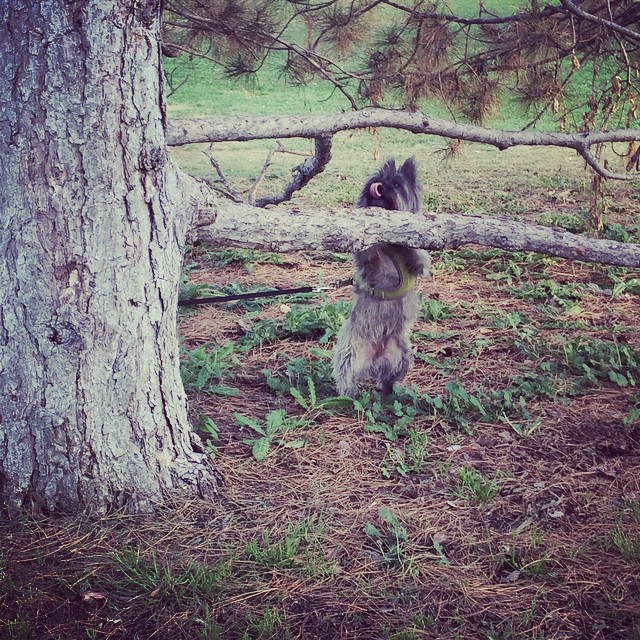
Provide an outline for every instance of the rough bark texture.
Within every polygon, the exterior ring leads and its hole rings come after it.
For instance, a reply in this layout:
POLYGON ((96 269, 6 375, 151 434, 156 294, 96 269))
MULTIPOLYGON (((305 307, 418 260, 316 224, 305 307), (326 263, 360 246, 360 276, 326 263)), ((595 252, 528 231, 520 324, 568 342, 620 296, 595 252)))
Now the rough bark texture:
POLYGON ((233 246, 280 251, 319 249, 331 251, 359 251, 378 242, 391 242, 417 248, 436 250, 459 247, 466 244, 479 244, 511 251, 530 251, 577 260, 632 267, 640 267, 640 245, 591 238, 569 233, 561 229, 521 223, 512 220, 477 216, 428 213, 415 214, 379 209, 348 208, 334 209, 302 210, 295 208, 262 209, 215 200, 205 184, 193 181, 192 202, 198 202, 200 222, 193 232, 193 237, 216 246, 233 246))
POLYGON ((85 2, 6 0, 0 3, 0 228, 0 500, 11 512, 27 505, 40 510, 68 512, 125 506, 134 511, 146 511, 169 493, 208 494, 216 488, 208 455, 196 451, 187 419, 185 395, 180 381, 175 313, 183 245, 189 221, 183 212, 173 210, 176 193, 175 172, 167 168, 160 64, 158 2, 92 0, 85 2))

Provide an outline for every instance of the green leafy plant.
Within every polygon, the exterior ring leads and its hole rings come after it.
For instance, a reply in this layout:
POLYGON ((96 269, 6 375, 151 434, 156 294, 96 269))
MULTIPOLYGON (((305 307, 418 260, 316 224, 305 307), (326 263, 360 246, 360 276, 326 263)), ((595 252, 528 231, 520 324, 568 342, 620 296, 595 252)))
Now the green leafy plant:
POLYGON ((513 286, 509 288, 510 293, 519 298, 529 301, 539 303, 541 302, 548 303, 552 301, 563 309, 567 310, 575 305, 576 301, 581 299, 585 294, 585 289, 580 283, 571 283, 561 284, 549 279, 544 279, 532 282, 522 282, 517 286, 513 286))
POLYGON ((400 524, 399 519, 389 510, 384 508, 379 510, 379 516, 386 524, 386 531, 382 531, 370 523, 365 524, 364 528, 364 532, 371 541, 373 541, 386 563, 394 566, 398 566, 402 564, 404 559, 404 550, 407 540, 407 533, 405 528, 400 524))
POLYGON ((459 496, 481 504, 485 504, 493 499, 499 494, 500 490, 498 485, 495 481, 486 479, 480 472, 473 468, 468 468, 464 467, 459 470, 459 476, 457 492, 459 496))
POLYGON ((207 251, 204 255, 217 266, 222 267, 235 263, 238 263, 251 272, 254 264, 282 264, 284 260, 282 254, 272 253, 251 249, 222 249, 224 250, 207 251))
POLYGON ((348 314, 350 304, 342 301, 334 303, 327 303, 318 308, 304 305, 294 305, 287 311, 283 319, 278 320, 266 319, 260 319, 254 322, 247 333, 240 339, 239 344, 245 347, 255 346, 263 343, 290 338, 314 337, 321 344, 325 344, 336 335, 348 314))
POLYGON ((337 396, 333 396, 319 400, 316 395, 315 384, 312 378, 307 377, 307 388, 308 394, 306 398, 298 389, 292 387, 288 390, 293 398, 294 398, 298 405, 308 413, 327 412, 332 411, 337 409, 352 408, 354 404, 354 400, 347 397, 337 396))
POLYGON ((334 390, 331 369, 331 353, 324 349, 311 347, 309 351, 310 357, 299 357, 291 358, 285 363, 285 371, 276 376, 266 369, 262 371, 266 379, 267 386, 278 394, 288 394, 292 386, 304 393, 306 389, 310 378, 319 394, 332 394, 334 390))
POLYGON ((234 418, 238 424, 247 427, 255 432, 257 436, 253 438, 245 438, 242 443, 252 445, 252 455, 259 462, 265 458, 274 442, 285 448, 299 448, 305 445, 306 441, 300 438, 288 440, 283 436, 287 433, 309 423, 305 420, 286 416, 286 412, 282 409, 270 411, 265 417, 264 422, 245 416, 239 413, 233 413, 234 418))
POLYGON ((411 471, 418 473, 422 473, 427 462, 429 437, 427 431, 419 431, 415 429, 410 429, 408 436, 409 440, 405 447, 405 454, 411 466, 411 471))
POLYGON ((587 229, 586 219, 584 215, 572 214, 549 212, 545 212, 536 219, 536 224, 547 226, 557 227, 573 233, 584 233, 587 229))
POLYGON ((181 360, 180 372, 185 389, 189 391, 194 390, 212 395, 229 396, 235 396, 239 394, 239 389, 219 384, 225 376, 229 375, 232 367, 238 363, 235 345, 229 342, 221 346, 203 346, 193 350, 185 352, 186 357, 181 360))
POLYGON ((421 302, 421 319, 426 322, 434 322, 436 323, 450 316, 450 309, 448 306, 436 299, 431 298, 426 300, 422 299, 421 302))
POLYGON ((616 341, 608 342, 600 340, 586 340, 581 335, 561 343, 566 366, 571 370, 581 375, 592 384, 597 385, 600 379, 607 379, 621 387, 635 386, 637 373, 640 369, 640 354, 629 344, 616 341))
POLYGON ((205 446, 208 453, 213 457, 217 452, 217 448, 213 443, 219 439, 219 427, 210 417, 205 414, 200 414, 196 428, 196 429, 204 438, 205 446))
POLYGON ((614 298, 624 294, 640 295, 640 278, 634 277, 625 280, 614 270, 612 269, 608 271, 608 277, 613 281, 612 296, 614 298))
POLYGON ((442 409, 445 417, 456 424, 467 432, 471 433, 470 419, 474 420, 487 417, 487 412, 480 398, 475 395, 468 392, 461 383, 457 381, 453 381, 446 384, 445 388, 447 393, 444 402, 434 403, 435 408, 438 409, 438 405, 442 404, 442 409))
POLYGON ((410 472, 410 468, 406 460, 403 452, 387 443, 386 443, 386 454, 380 465, 381 474, 386 478, 390 478, 394 471, 398 473, 402 476, 406 476, 410 472))

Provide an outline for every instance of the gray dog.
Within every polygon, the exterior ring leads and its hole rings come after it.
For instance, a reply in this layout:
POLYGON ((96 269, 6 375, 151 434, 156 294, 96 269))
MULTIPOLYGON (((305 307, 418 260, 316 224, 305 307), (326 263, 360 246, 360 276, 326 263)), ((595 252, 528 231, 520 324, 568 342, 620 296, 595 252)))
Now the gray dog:
MULTIPOLYGON (((413 358, 410 345, 410 332, 418 314, 419 304, 418 295, 414 287, 416 278, 428 270, 430 260, 426 252, 393 244, 380 243, 355 254, 356 272, 354 278, 355 302, 349 318, 339 332, 333 356, 333 375, 339 394, 355 398, 360 383, 368 379, 375 380, 379 391, 384 395, 391 393, 394 383, 403 379, 409 370, 413 358)), ((356 203, 359 207, 375 207, 419 213, 422 206, 414 159, 409 157, 398 170, 393 159, 389 160, 365 185, 356 203)))

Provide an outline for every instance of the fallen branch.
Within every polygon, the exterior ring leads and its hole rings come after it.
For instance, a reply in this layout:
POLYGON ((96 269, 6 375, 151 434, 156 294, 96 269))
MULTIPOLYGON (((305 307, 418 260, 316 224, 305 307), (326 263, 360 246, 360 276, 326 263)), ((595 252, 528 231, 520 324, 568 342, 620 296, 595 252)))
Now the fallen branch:
POLYGON ((205 241, 213 246, 255 248, 279 252, 302 250, 320 250, 346 252, 361 250, 377 242, 391 242, 435 251, 454 248, 469 244, 478 244, 510 251, 529 251, 575 260, 630 267, 640 267, 640 245, 591 238, 570 233, 561 229, 516 222, 512 220, 470 215, 425 213, 419 215, 382 209, 344 208, 300 208, 284 207, 264 209, 217 199, 207 184, 182 174, 179 178, 182 193, 189 196, 196 223, 192 231, 192 240, 205 241))

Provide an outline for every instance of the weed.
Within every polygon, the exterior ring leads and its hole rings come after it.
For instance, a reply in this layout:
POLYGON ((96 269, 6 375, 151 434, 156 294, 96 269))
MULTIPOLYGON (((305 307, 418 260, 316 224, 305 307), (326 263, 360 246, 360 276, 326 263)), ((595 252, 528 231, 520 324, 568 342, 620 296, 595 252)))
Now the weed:
POLYGON ((403 388, 396 393, 391 412, 387 408, 382 406, 378 395, 374 393, 363 393, 358 401, 354 401, 354 406, 364 420, 366 431, 382 433, 393 442, 400 436, 408 435, 410 427, 417 416, 428 416, 432 418, 438 418, 455 425, 470 434, 473 430, 472 424, 483 420, 508 423, 516 430, 520 430, 522 434, 531 435, 539 425, 534 421, 528 426, 519 424, 513 418, 528 420, 532 419, 526 408, 526 397, 539 391, 547 393, 546 384, 550 384, 549 394, 553 397, 555 392, 552 382, 544 378, 540 381, 533 373, 522 379, 514 379, 515 386, 509 387, 503 390, 487 390, 480 388, 471 394, 458 380, 446 383, 444 396, 433 397, 410 388, 403 388))
POLYGON ((629 562, 633 562, 640 563, 640 535, 627 533, 618 527, 611 536, 611 542, 618 551, 623 559, 629 562))
POLYGON ((503 281, 508 285, 512 285, 514 281, 518 281, 521 280, 525 272, 521 265, 516 260, 508 260, 503 266, 500 271, 490 273, 486 276, 488 280, 503 281))
POLYGON ((197 391, 211 395, 228 396, 235 396, 239 394, 239 390, 234 387, 230 387, 219 384, 222 379, 229 374, 233 366, 239 363, 235 345, 229 342, 222 346, 203 346, 193 350, 184 352, 180 367, 181 375, 184 386, 187 391, 197 391))
POLYGON ((608 276, 614 283, 611 293, 612 297, 615 298, 625 294, 640 295, 640 278, 635 277, 625 280, 617 274, 615 270, 612 269, 608 271, 608 276))
POLYGON ((438 565, 446 565, 451 564, 445 553, 442 543, 438 538, 438 536, 432 535, 431 540, 435 551, 438 556, 438 565))
POLYGON ((509 287, 509 291, 516 297, 532 302, 539 303, 546 303, 553 302, 563 309, 569 309, 575 305, 576 300, 580 300, 585 294, 584 287, 578 283, 572 283, 560 284, 550 279, 546 279, 533 282, 523 282, 518 286, 513 286, 509 287))
POLYGON ((313 413, 353 407, 353 399, 346 397, 338 396, 334 396, 319 400, 316 395, 315 384, 310 376, 307 380, 307 386, 308 396, 306 399, 298 389, 291 387, 289 391, 299 406, 303 408, 308 414, 313 413))
POLYGON ((154 554, 146 560, 136 548, 126 548, 113 554, 118 573, 113 583, 124 593, 132 596, 147 595, 161 596, 167 602, 172 602, 178 607, 187 607, 197 605, 204 599, 210 599, 219 589, 220 582, 230 575, 230 564, 224 561, 210 567, 191 559, 184 567, 175 568, 168 564, 160 562, 154 554))
POLYGON ((277 377, 265 368, 262 372, 266 379, 267 386, 278 394, 288 394, 292 387, 304 392, 308 385, 308 380, 312 380, 315 387, 319 393, 330 394, 334 392, 334 387, 331 375, 331 355, 328 351, 318 348, 312 348, 308 351, 313 358, 299 357, 289 359, 285 365, 285 373, 277 377))
POLYGON ((469 423, 469 419, 474 420, 487 417, 487 412, 480 399, 476 396, 469 393, 462 384, 457 381, 446 383, 445 387, 447 394, 443 408, 445 418, 456 424, 468 433, 472 433, 472 429, 469 423))
POLYGON ((630 408, 628 413, 623 420, 623 424, 627 427, 629 427, 639 422, 640 422, 640 393, 632 395, 629 399, 630 408))
POLYGON ((391 634, 388 637, 389 640, 419 640, 420 636, 416 630, 410 629, 405 629, 391 634))
POLYGON ((277 293, 273 288, 256 285, 249 287, 236 283, 230 283, 223 286, 210 287, 211 292, 207 295, 214 296, 228 296, 251 293, 269 292, 273 292, 273 296, 268 297, 250 298, 234 300, 224 303, 215 303, 218 304, 224 304, 224 308, 229 309, 242 309, 248 312, 253 312, 258 311, 272 304, 278 298, 277 293))
MULTIPOLYGON (((188 284, 184 282, 180 285, 179 298, 181 300, 196 298, 207 297, 217 295, 218 292, 215 287, 207 284, 188 284)), ((181 313, 195 312, 195 308, 180 308, 181 313)))
POLYGON ((584 215, 549 212, 545 212, 536 219, 536 224, 561 228, 572 233, 584 233, 587 227, 584 215))
POLYGON ((522 437, 531 437, 541 424, 541 420, 537 419, 528 424, 521 423, 517 423, 510 420, 507 416, 503 414, 502 419, 505 423, 509 425, 516 434, 522 437))
POLYGON ((349 312, 350 304, 342 301, 334 303, 326 303, 319 308, 300 305, 294 306, 287 311, 284 320, 261 319, 254 322, 247 333, 240 339, 239 344, 245 347, 257 346, 265 342, 271 342, 288 338, 314 337, 321 344, 325 344, 336 335, 349 312))
POLYGON ((196 632, 198 640, 223 640, 225 634, 223 629, 215 620, 210 611, 208 604, 204 603, 202 605, 202 612, 197 621, 199 626, 196 632))
POLYGON ((0 632, 3 632, 3 637, 9 640, 32 640, 37 637, 36 630, 30 625, 28 621, 16 618, 17 619, 0 620, 0 632))
POLYGON ((405 459, 403 452, 393 447, 388 443, 386 443, 386 454, 381 463, 380 468, 381 475, 386 478, 390 478, 394 470, 402 476, 406 476, 410 472, 410 468, 405 459))
POLYGON ((381 433, 388 439, 392 441, 397 440, 399 436, 406 435, 409 427, 417 415, 421 413, 418 407, 403 403, 399 400, 394 400, 390 411, 384 406, 378 393, 372 391, 362 393, 359 400, 353 400, 353 407, 364 422, 364 428, 366 432, 381 433))
POLYGON ((566 365, 572 371, 582 376, 591 384, 598 385, 600 379, 607 379, 621 387, 636 386, 635 376, 640 368, 640 354, 636 352, 630 344, 616 341, 608 342, 600 340, 585 340, 581 335, 562 342, 562 348, 566 365))
POLYGON ((291 637, 289 630, 285 625, 279 612, 273 607, 268 606, 263 609, 261 617, 257 616, 250 612, 247 617, 246 621, 247 625, 246 631, 241 636, 241 640, 270 640, 275 639, 282 640, 286 640, 291 637))
POLYGON ((285 448, 300 448, 306 444, 305 439, 286 440, 284 434, 309 424, 306 419, 287 417, 283 408, 269 412, 265 417, 264 422, 236 413, 232 414, 238 424, 249 428, 256 433, 257 437, 244 439, 242 443, 252 445, 252 454, 256 460, 261 461, 267 456, 273 442, 285 448))
POLYGON ((602 235, 603 238, 620 242, 627 243, 636 242, 637 238, 637 231, 634 233, 629 231, 624 227, 617 223, 605 223, 602 235))
POLYGON ((509 329, 515 332, 520 331, 529 324, 529 320, 518 312, 511 312, 498 317, 495 317, 492 322, 492 326, 499 330, 509 329))
POLYGON ((449 317, 451 309, 437 299, 426 299, 428 300, 421 299, 421 319, 426 322, 432 322, 436 323, 443 319, 449 317))
POLYGON ((273 264, 278 265, 283 263, 284 259, 282 254, 265 252, 259 250, 249 249, 222 249, 224 250, 207 251, 203 254, 218 267, 224 267, 234 263, 239 263, 248 271, 252 271, 253 264, 273 264))
POLYGON ((539 557, 534 557, 528 553, 524 553, 513 549, 509 561, 509 565, 524 575, 534 577, 551 577, 549 570, 549 560, 545 552, 539 557))
POLYGON ((7 562, 5 554, 0 550, 0 600, 6 596, 8 596, 14 588, 13 582, 9 573, 7 566, 7 562))
POLYGON ((449 461, 444 461, 440 460, 436 462, 435 472, 436 471, 439 477, 443 482, 447 480, 451 469, 452 463, 449 461))
POLYGON ((379 516, 386 524, 386 532, 381 531, 371 523, 364 524, 364 532, 370 540, 374 542, 386 563, 395 566, 399 566, 403 564, 404 556, 404 550, 407 540, 407 534, 406 529, 402 527, 397 517, 390 511, 384 508, 379 510, 379 516))
POLYGON ((253 562, 267 568, 289 568, 302 564, 301 546, 303 542, 314 538, 317 534, 316 527, 310 518, 306 518, 296 523, 289 523, 281 541, 273 542, 268 531, 263 531, 261 541, 251 539, 245 546, 245 555, 253 562))
POLYGON ((441 271, 447 271, 449 272, 462 270, 466 268, 466 262, 462 257, 460 252, 456 251, 443 251, 439 253, 439 259, 433 263, 432 269, 436 272, 441 271))
POLYGON ((631 512, 631 516, 636 523, 640 523, 640 502, 634 500, 628 501, 628 506, 631 512))
POLYGON ((480 472, 473 468, 463 468, 459 469, 459 477, 457 493, 460 497, 468 499, 483 505, 492 500, 499 494, 500 488, 495 481, 486 479, 480 472))
POLYGON ((427 432, 418 431, 414 429, 409 429, 409 442, 406 444, 405 451, 406 456, 411 466, 411 470, 417 473, 421 473, 424 469, 427 459, 427 447, 429 439, 427 432))
POLYGON ((210 417, 205 414, 200 414, 196 428, 196 431, 200 431, 203 436, 206 450, 213 458, 217 452, 217 448, 213 443, 219 439, 219 427, 210 417))

